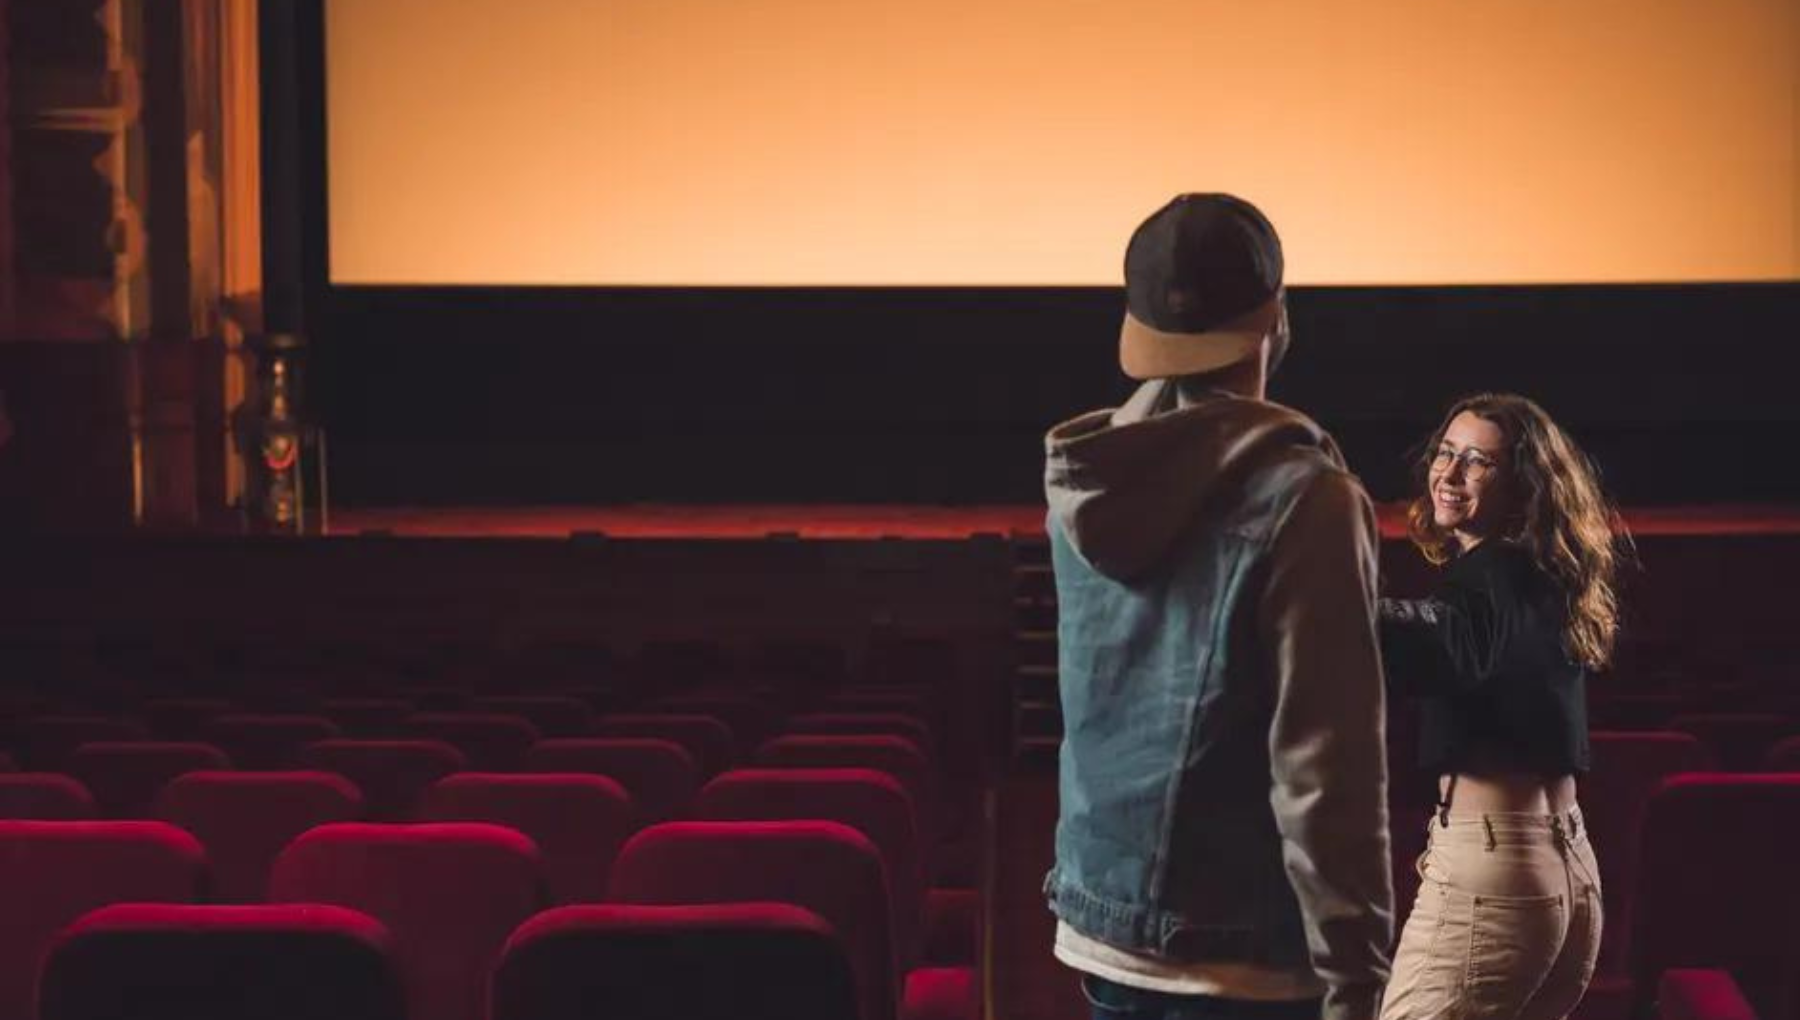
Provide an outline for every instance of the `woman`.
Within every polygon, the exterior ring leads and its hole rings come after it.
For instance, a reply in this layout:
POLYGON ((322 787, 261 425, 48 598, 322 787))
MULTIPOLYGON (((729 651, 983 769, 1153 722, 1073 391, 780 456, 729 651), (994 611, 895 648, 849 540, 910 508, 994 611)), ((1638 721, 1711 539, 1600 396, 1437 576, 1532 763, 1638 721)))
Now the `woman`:
POLYGON ((1402 934, 1383 1008, 1383 1020, 1424 1018, 1558 1020, 1573 1011, 1592 974, 1602 932, 1599 872, 1576 803, 1575 777, 1588 767, 1585 676, 1610 661, 1618 624, 1615 575, 1622 537, 1587 458, 1538 405, 1516 395, 1479 395, 1457 402, 1433 437, 1425 458, 1425 489, 1408 510, 1410 537, 1430 562, 1445 566, 1439 587, 1428 599, 1380 601, 1381 641, 1391 689, 1420 699, 1420 764, 1439 778, 1439 806, 1431 820, 1418 900, 1402 934))

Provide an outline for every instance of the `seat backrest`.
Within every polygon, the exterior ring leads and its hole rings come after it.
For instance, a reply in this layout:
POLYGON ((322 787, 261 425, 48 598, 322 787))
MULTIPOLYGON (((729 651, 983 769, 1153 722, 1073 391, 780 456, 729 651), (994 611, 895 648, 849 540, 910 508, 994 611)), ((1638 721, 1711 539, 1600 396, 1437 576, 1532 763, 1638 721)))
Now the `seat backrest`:
POLYGON ((781 822, 675 822, 654 826, 637 834, 627 844, 613 868, 609 899, 622 903, 665 905, 770 902, 791 904, 816 913, 836 930, 849 950, 856 979, 860 1020, 895 1020, 897 967, 888 912, 888 892, 881 854, 872 842, 850 826, 824 821, 781 822))
POLYGON ((492 1020, 590 1020, 595 1017, 673 1016, 703 1020, 781 1016, 785 1020, 857 1020, 858 1002, 848 948, 829 923, 810 911, 783 903, 747 903, 685 906, 600 905, 564 907, 546 911, 527 922, 510 938, 494 978, 492 1020))
POLYGON ((134 741, 149 740, 150 734, 145 724, 135 719, 95 716, 36 716, 23 721, 18 725, 15 750, 19 753, 20 763, 25 768, 40 771, 60 771, 66 766, 68 757, 80 744, 92 741, 134 741))
POLYGON ((529 836, 541 852, 552 903, 560 904, 600 902, 604 898, 607 876, 620 848, 635 830, 635 809, 623 785, 605 776, 574 773, 532 774, 470 773, 452 775, 436 782, 424 794, 416 817, 422 821, 448 822, 455 821, 484 822, 511 827, 529 836))
POLYGON ((1756 1013, 1745 1000, 1736 982, 1728 972, 1720 969, 1675 969, 1664 973, 1660 981, 1656 998, 1656 1020, 1756 1020, 1756 1013))
POLYGON ((948 721, 947 713, 934 691, 924 688, 873 687, 859 686, 834 692, 823 704, 820 710, 834 712, 895 712, 912 716, 926 723, 934 737, 941 741, 945 734, 948 721))
POLYGON ((1624 976, 1630 933, 1630 910, 1636 879, 1639 838, 1644 812, 1653 794, 1669 776, 1712 769, 1714 760, 1704 745, 1691 734, 1671 731, 1595 732, 1590 735, 1591 768, 1580 784, 1582 812, 1599 861, 1604 862, 1603 891, 1605 921, 1597 973, 1606 976, 1624 976))
POLYGON ((409 717, 403 725, 407 733, 418 738, 443 740, 463 752, 471 769, 486 771, 514 771, 519 767, 527 750, 541 738, 538 729, 519 716, 477 712, 427 712, 409 717))
POLYGON ((1777 742, 1767 751, 1765 768, 1772 772, 1800 772, 1800 736, 1791 736, 1777 742))
POLYGON ((1762 1017, 1794 1017, 1800 1009, 1800 974, 1793 966, 1800 954, 1800 878, 1792 864, 1800 858, 1800 774, 1692 773, 1670 778, 1651 799, 1643 821, 1633 906, 1629 960, 1634 992, 1642 1003, 1649 1000, 1663 971, 1683 967, 1718 967, 1730 970, 1762 1017))
POLYGON ((308 744, 341 736, 341 732, 333 721, 322 716, 298 714, 231 714, 213 718, 204 728, 207 742, 222 749, 238 768, 248 770, 282 771, 303 768, 302 751, 308 744))
POLYGON ((528 917, 547 906, 539 851, 525 835, 499 826, 469 823, 402 825, 345 823, 317 827, 297 838, 276 860, 270 885, 271 902, 326 902, 362 911, 382 922, 390 931, 406 988, 410 1015, 431 1020, 480 1020, 484 1016, 488 978, 507 936, 528 917))
POLYGON ((165 783, 188 772, 229 770, 232 764, 222 750, 207 744, 188 742, 108 742, 82 743, 70 756, 66 771, 85 785, 93 796, 97 808, 104 817, 121 818, 148 817, 151 804, 165 783))
POLYGON ((935 775, 929 760, 915 743, 902 737, 888 735, 790 735, 773 738, 758 749, 753 762, 758 766, 776 768, 800 768, 837 767, 870 768, 888 773, 901 782, 912 799, 918 819, 921 844, 929 857, 937 837, 936 818, 935 775))
POLYGON ((405 1004, 397 967, 389 956, 388 934, 377 921, 354 911, 326 905, 214 906, 128 904, 105 907, 84 916, 57 938, 46 959, 40 982, 39 1020, 242 1020, 405 1020, 405 1004))
POLYGON ((700 768, 686 748, 672 741, 648 738, 567 738, 542 740, 527 752, 522 768, 527 772, 548 773, 578 772, 608 776, 623 785, 634 801, 640 825, 678 818, 687 812, 700 785, 700 768))
POLYGON ((203 772, 188 772, 165 785, 150 807, 151 815, 194 834, 206 848, 212 868, 211 900, 225 904, 255 904, 265 900, 271 867, 278 854, 296 837, 315 826, 362 818, 364 801, 355 786, 343 777, 327 772, 203 772))
POLYGON ((394 739, 402 736, 404 720, 415 714, 417 710, 412 702, 398 698, 340 698, 326 700, 321 707, 322 713, 333 720, 347 737, 359 739, 394 739))
POLYGON ((61 773, 28 773, 0 772, 0 819, 17 820, 66 821, 92 819, 98 814, 95 803, 89 791, 78 780, 61 773))
POLYGON ((784 728, 790 734, 823 735, 895 735, 911 740, 925 753, 928 760, 932 757, 934 741, 926 723, 916 716, 898 712, 864 711, 845 710, 799 714, 790 718, 784 728))
POLYGON ((159 740, 172 741, 196 741, 202 737, 206 724, 215 718, 233 712, 232 704, 221 699, 199 698, 156 698, 144 703, 141 710, 152 734, 159 740))
POLYGON ((519 717, 531 723, 542 737, 580 737, 590 735, 595 716, 592 707, 577 698, 557 695, 492 695, 475 698, 474 709, 478 712, 519 717))
POLYGON ((873 769, 746 769, 727 772, 710 781, 697 797, 692 814, 697 821, 776 821, 816 819, 846 824, 864 834, 881 852, 888 879, 895 944, 903 971, 920 956, 926 883, 914 809, 904 787, 890 775, 873 769))
POLYGON ((593 734, 599 737, 664 739, 680 744, 694 759, 706 778, 735 763, 737 752, 734 735, 723 720, 711 716, 673 713, 610 714, 596 721, 593 734))
POLYGON ((194 836, 172 826, 150 821, 70 822, 0 821, 0 950, 0 1017, 31 1017, 38 966, 57 933, 92 909, 118 902, 192 902, 203 894, 207 871, 204 851, 194 836))
POLYGON ((1769 713, 1695 713, 1676 716, 1669 723, 1669 729, 1691 733, 1708 746, 1720 768, 1730 771, 1754 771, 1762 767, 1768 750, 1779 740, 1794 734, 1795 726, 1784 715, 1769 713))
POLYGON ((774 733, 780 710, 767 699, 722 691, 718 692, 697 692, 667 696, 653 701, 646 710, 652 713, 708 716, 724 722, 740 747, 753 747, 774 733))
POLYGON ((302 762, 306 768, 336 773, 350 780, 361 791, 368 819, 380 821, 397 821, 409 818, 419 798, 433 782, 469 767, 466 756, 455 747, 441 740, 372 740, 335 739, 316 742, 302 750, 302 762))
POLYGON ((1596 692, 1591 696, 1589 710, 1590 724, 1594 729, 1610 731, 1657 731, 1669 729, 1669 722, 1685 710, 1689 702, 1682 695, 1669 693, 1627 694, 1596 692))

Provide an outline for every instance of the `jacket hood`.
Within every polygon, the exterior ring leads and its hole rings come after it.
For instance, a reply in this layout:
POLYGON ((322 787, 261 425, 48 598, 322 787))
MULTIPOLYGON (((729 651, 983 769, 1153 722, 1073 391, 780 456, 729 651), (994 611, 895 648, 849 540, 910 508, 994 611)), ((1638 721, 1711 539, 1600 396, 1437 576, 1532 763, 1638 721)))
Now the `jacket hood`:
POLYGON ((1330 437, 1307 417, 1280 404, 1214 391, 1192 400, 1178 395, 1173 380, 1153 380, 1142 385, 1122 407, 1090 412, 1053 427, 1047 434, 1045 488, 1050 514, 1088 565, 1115 580, 1129 580, 1161 559, 1216 496, 1242 495, 1250 472, 1286 453, 1317 449, 1338 466, 1343 461, 1330 437))

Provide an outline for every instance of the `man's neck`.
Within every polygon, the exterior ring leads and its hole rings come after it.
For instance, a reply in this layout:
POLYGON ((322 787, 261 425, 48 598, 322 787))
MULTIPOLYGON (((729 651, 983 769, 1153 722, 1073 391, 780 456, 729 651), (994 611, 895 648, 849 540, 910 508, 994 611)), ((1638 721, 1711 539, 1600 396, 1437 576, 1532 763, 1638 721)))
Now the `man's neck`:
POLYGON ((1190 406, 1222 393, 1257 400, 1266 400, 1266 376, 1263 356, 1259 355, 1244 360, 1239 363, 1203 376, 1176 380, 1177 397, 1179 406, 1190 406))

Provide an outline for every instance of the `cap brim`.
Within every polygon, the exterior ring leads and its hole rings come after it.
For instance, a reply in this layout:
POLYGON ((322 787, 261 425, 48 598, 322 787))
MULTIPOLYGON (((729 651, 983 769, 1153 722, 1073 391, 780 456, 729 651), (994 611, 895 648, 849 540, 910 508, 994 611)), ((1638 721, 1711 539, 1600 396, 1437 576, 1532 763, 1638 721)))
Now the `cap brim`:
POLYGON ((1125 375, 1136 380, 1179 377, 1209 372, 1235 364, 1255 354, 1262 340, 1273 327, 1280 299, 1276 298, 1216 330, 1198 333, 1172 333, 1158 330, 1126 312, 1120 334, 1120 365, 1125 375))

